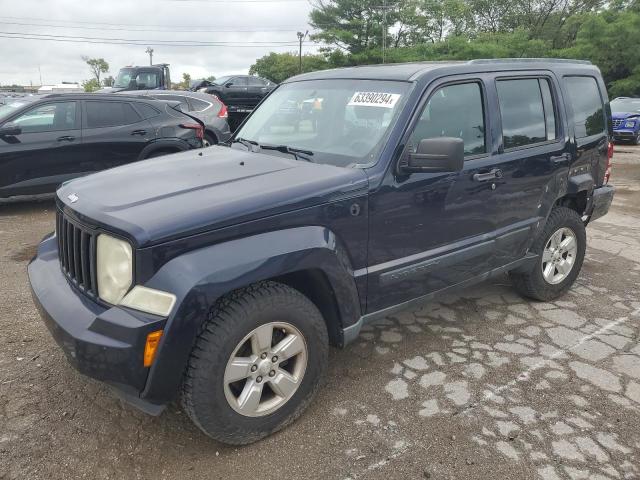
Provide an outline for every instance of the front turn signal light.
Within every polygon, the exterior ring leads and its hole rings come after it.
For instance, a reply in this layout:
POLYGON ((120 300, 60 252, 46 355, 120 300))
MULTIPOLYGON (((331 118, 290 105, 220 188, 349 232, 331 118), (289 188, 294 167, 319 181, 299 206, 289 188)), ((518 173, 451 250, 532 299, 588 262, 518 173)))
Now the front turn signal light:
POLYGON ((145 345, 143 361, 144 361, 144 367, 150 367, 153 363, 163 332, 162 330, 158 330, 148 334, 145 345))

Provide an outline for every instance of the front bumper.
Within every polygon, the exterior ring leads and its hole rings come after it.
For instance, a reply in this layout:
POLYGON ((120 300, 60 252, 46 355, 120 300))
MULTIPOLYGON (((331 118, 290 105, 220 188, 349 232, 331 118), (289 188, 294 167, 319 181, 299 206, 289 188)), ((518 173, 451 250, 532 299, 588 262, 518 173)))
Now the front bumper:
POLYGON ((608 212, 614 196, 615 188, 610 184, 594 189, 592 200, 592 206, 591 213, 589 217, 589 221, 592 221, 603 216, 608 212))
POLYGON ((28 265, 28 274, 33 298, 44 322, 72 365, 83 374, 111 385, 121 397, 147 413, 159 414, 164 406, 152 404, 141 399, 139 395, 145 386, 149 369, 143 366, 143 355, 147 334, 162 328, 166 319, 120 307, 106 307, 97 303, 75 288, 62 272, 58 258, 56 237, 52 236, 45 239, 40 245, 37 254, 28 265))
POLYGON ((634 129, 619 129, 615 130, 614 128, 613 133, 614 140, 631 140, 635 139, 638 135, 638 132, 634 129))

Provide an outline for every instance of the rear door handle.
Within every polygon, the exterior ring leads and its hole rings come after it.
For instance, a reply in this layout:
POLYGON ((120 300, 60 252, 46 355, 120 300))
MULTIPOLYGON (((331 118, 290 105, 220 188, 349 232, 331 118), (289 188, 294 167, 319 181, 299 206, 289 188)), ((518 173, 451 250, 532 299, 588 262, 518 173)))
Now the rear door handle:
POLYGON ((553 163, 561 163, 565 162, 570 161, 571 157, 570 153, 566 153, 556 156, 551 156, 549 160, 553 163))
POLYGON ((502 178, 503 174, 501 170, 497 168, 485 173, 477 173, 473 175, 473 180, 478 182, 482 182, 489 181, 502 178))
POLYGON ((71 136, 61 136, 57 138, 58 143, 59 142, 66 141, 71 142, 75 140, 75 137, 71 136))
POLYGON ((131 132, 131 135, 138 135, 143 136, 147 134, 147 131, 145 130, 139 129, 141 130, 135 130, 131 132))

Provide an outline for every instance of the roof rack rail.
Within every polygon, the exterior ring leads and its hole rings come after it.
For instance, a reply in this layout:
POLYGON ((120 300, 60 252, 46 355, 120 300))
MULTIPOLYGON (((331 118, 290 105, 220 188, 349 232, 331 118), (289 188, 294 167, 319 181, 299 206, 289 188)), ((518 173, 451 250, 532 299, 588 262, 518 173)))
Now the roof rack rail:
POLYGON ((575 64, 579 64, 592 65, 592 62, 585 60, 568 59, 554 58, 501 58, 499 59, 476 59, 470 60, 466 63, 475 64, 502 63, 536 62, 558 63, 575 64))

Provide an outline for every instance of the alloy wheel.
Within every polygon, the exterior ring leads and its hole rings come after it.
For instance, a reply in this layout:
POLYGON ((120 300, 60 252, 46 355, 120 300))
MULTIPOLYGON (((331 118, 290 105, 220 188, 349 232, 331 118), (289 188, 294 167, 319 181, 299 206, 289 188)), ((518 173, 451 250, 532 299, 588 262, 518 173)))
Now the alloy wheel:
POLYGON ((300 386, 307 366, 308 354, 307 345, 301 332, 291 324, 283 322, 272 322, 260 326, 253 330, 241 340, 234 350, 227 364, 224 375, 224 392, 229 405, 239 414, 250 417, 257 417, 267 415, 276 411, 291 399, 300 386))
POLYGON ((571 272, 577 256, 577 239, 575 233, 570 228, 562 227, 552 234, 544 247, 542 259, 542 271, 543 277, 547 283, 555 285, 565 280, 571 272))

